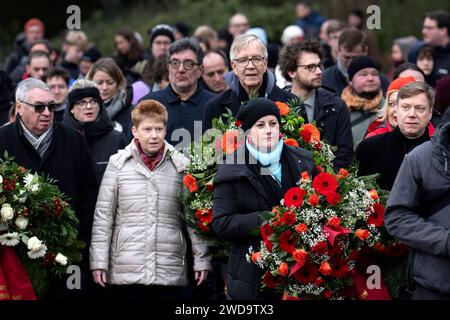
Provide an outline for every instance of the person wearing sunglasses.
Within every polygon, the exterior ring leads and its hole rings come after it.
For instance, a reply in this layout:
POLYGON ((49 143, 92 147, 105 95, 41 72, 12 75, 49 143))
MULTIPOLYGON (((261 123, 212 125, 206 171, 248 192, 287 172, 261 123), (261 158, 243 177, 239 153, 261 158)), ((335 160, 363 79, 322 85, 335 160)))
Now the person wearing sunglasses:
POLYGON ((141 101, 154 99, 161 103, 167 108, 168 116, 167 131, 165 139, 175 147, 180 148, 188 146, 195 138, 199 139, 201 136, 201 130, 194 130, 196 121, 199 125, 202 120, 206 103, 216 95, 200 87, 199 82, 203 72, 203 60, 204 54, 197 40, 188 38, 175 41, 169 48, 168 57, 169 85, 165 89, 150 93, 142 98, 141 101))
POLYGON ((81 290, 69 290, 66 284, 67 279, 51 278, 49 285, 49 290, 44 299, 78 299, 85 298, 89 294, 87 261, 93 218, 98 189, 93 166, 86 142, 78 132, 54 120, 54 112, 57 107, 53 93, 46 83, 37 79, 29 78, 19 83, 16 90, 15 100, 17 112, 15 122, 0 128, 0 158, 4 157, 6 151, 18 165, 37 173, 44 174, 54 180, 57 187, 69 198, 68 202, 74 211, 80 222, 78 226, 78 238, 87 244, 86 248, 82 250, 83 260, 79 265, 81 271, 81 290))
POLYGON ((307 114, 307 123, 315 122, 316 126, 321 129, 321 138, 325 140, 332 145, 337 147, 335 154, 336 157, 333 162, 335 170, 348 167, 353 159, 353 141, 350 120, 350 114, 347 107, 343 101, 333 93, 322 87, 323 55, 320 42, 316 40, 308 40, 302 41, 296 41, 288 43, 280 52, 279 61, 280 69, 284 78, 293 83, 291 87, 286 88, 301 99, 307 114))
MULTIPOLYGON (((273 101, 287 102, 295 97, 294 95, 277 87, 275 77, 273 73, 267 70, 268 62, 268 53, 266 45, 257 35, 251 34, 243 34, 236 37, 232 44, 230 52, 230 59, 232 68, 232 72, 226 74, 225 79, 230 88, 213 99, 208 102, 203 120, 203 130, 211 129, 213 119, 221 117, 225 113, 227 108, 231 110, 234 118, 240 109, 241 105, 246 102, 252 97, 262 97, 267 98, 273 101)), ((226 119, 221 120, 226 121, 226 119)))
POLYGON ((114 130, 114 123, 108 115, 96 84, 92 81, 82 79, 78 79, 72 86, 69 91, 68 98, 68 108, 64 114, 63 123, 73 128, 81 133, 85 138, 89 148, 89 152, 92 158, 98 184, 100 185, 109 159, 111 155, 115 154, 118 150, 126 147, 127 141, 123 133, 114 130))

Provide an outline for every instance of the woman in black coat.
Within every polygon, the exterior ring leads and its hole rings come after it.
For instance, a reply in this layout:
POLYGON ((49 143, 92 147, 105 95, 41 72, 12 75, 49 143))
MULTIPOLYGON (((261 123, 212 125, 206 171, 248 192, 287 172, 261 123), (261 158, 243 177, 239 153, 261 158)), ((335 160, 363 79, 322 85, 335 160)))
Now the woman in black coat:
POLYGON ((120 149, 126 148, 127 142, 124 135, 114 129, 114 124, 108 115, 104 107, 99 91, 94 82, 87 80, 77 80, 72 86, 68 95, 68 108, 65 113, 62 122, 78 131, 85 137, 94 166, 97 181, 99 187, 110 156, 115 154, 120 149))
POLYGON ((260 291, 260 281, 264 271, 254 264, 248 263, 246 259, 250 245, 255 249, 260 245, 261 237, 252 235, 251 231, 258 228, 262 223, 261 212, 270 211, 279 204, 284 195, 290 188, 295 187, 302 171, 306 171, 312 176, 314 166, 312 153, 303 149, 287 146, 280 139, 280 116, 278 108, 273 101, 263 98, 257 98, 251 100, 241 108, 236 119, 242 123, 242 128, 246 133, 246 142, 233 155, 235 160, 233 164, 220 164, 214 182, 213 229, 220 238, 229 242, 230 248, 228 270, 228 290, 229 298, 236 300, 257 300, 270 298, 267 292, 260 291))

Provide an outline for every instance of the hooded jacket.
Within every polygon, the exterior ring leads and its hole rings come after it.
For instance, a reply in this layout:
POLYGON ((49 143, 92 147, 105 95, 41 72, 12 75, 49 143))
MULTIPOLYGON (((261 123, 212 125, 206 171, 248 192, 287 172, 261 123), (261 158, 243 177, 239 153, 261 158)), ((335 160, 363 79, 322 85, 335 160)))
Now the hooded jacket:
POLYGON ((439 292, 445 295, 450 295, 450 179, 450 122, 437 128, 433 139, 417 147, 405 157, 389 196, 385 219, 385 224, 388 232, 411 248, 408 266, 409 278, 416 283, 430 290, 439 292))

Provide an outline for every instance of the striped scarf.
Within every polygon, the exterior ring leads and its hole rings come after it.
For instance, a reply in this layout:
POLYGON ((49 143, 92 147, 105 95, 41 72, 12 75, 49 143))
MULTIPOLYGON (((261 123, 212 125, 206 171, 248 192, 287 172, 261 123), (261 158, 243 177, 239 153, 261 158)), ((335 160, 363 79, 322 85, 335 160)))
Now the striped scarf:
POLYGON ((35 137, 25 126, 22 121, 23 120, 20 120, 20 124, 23 130, 24 134, 25 137, 39 154, 41 158, 41 160, 48 149, 51 143, 53 135, 53 125, 49 127, 50 128, 39 137, 35 137))

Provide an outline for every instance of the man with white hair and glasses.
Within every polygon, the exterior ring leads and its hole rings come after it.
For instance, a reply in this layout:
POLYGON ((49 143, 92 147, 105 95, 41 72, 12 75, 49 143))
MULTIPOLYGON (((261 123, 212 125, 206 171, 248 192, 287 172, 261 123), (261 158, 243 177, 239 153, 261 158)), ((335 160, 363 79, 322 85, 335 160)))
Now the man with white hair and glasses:
MULTIPOLYGON (((225 112, 227 108, 231 110, 234 117, 238 113, 240 106, 252 97, 262 97, 267 98, 273 101, 287 102, 295 97, 294 95, 277 87, 275 83, 275 76, 269 71, 267 71, 268 57, 267 47, 262 40, 255 35, 251 34, 244 34, 235 38, 231 47, 230 54, 230 59, 233 72, 228 73, 225 78, 230 88, 226 91, 212 99, 207 103, 203 123, 204 130, 211 128, 213 118, 218 118, 225 112)), ((306 117, 306 115, 303 111, 302 115, 306 117)))
MULTIPOLYGON (((98 189, 92 162, 84 138, 77 132, 54 120, 54 112, 57 107, 54 96, 47 84, 37 79, 29 78, 19 83, 16 92, 16 104, 17 114, 15 122, 0 128, 0 158, 4 157, 6 151, 9 156, 13 156, 16 163, 34 172, 46 175, 55 180, 58 188, 70 198, 69 202, 80 221, 78 228, 78 238, 86 243, 86 248, 89 248, 93 216, 98 189)), ((65 280, 53 282, 48 297, 62 299, 66 298, 83 297, 87 294, 88 273, 83 272, 87 266, 87 249, 83 253, 83 260, 80 266, 82 271, 81 290, 68 290, 65 280)))

